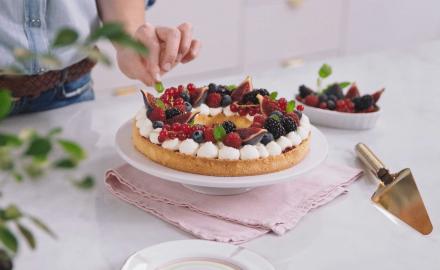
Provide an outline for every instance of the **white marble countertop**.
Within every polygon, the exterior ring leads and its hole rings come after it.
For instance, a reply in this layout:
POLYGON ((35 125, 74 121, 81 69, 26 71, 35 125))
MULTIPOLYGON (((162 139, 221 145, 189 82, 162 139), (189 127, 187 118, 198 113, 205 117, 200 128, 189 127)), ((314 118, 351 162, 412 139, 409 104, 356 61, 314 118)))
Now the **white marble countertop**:
MULTIPOLYGON (((295 229, 283 236, 266 235, 243 245, 266 257, 278 270, 309 269, 436 269, 440 263, 440 181, 437 170, 440 160, 440 42, 433 42, 417 48, 396 52, 383 52, 345 58, 326 59, 334 68, 334 80, 355 80, 362 91, 373 91, 383 86, 387 88, 382 100, 383 114, 376 128, 366 131, 351 131, 321 128, 327 137, 330 145, 329 160, 358 167, 353 151, 354 145, 360 141, 367 143, 383 160, 392 169, 411 167, 434 225, 434 232, 428 236, 423 236, 404 225, 391 221, 372 205, 369 199, 375 188, 375 182, 367 177, 363 177, 350 187, 350 192, 327 205, 308 214, 295 229)), ((164 241, 192 238, 190 236, 146 213, 111 196, 103 186, 104 171, 123 162, 116 153, 113 144, 115 131, 122 123, 132 116, 142 103, 138 95, 117 98, 101 93, 95 102, 85 103, 54 111, 11 118, 1 123, 1 130, 18 130, 25 127, 32 127, 42 130, 61 125, 67 137, 75 138, 89 149, 89 158, 79 171, 93 173, 98 181, 96 188, 90 192, 77 191, 62 179, 62 175, 54 174, 39 182, 11 183, 6 187, 4 201, 13 200, 25 209, 44 219, 59 234, 59 239, 55 241, 38 232, 38 248, 34 253, 23 247, 16 260, 17 269, 119 269, 128 256, 139 249, 164 241)), ((253 76, 255 85, 278 91, 284 96, 292 97, 301 83, 314 84, 321 61, 308 64, 298 69, 274 70, 253 76)), ((216 78, 216 82, 235 83, 241 80, 242 76, 226 78, 216 78)))

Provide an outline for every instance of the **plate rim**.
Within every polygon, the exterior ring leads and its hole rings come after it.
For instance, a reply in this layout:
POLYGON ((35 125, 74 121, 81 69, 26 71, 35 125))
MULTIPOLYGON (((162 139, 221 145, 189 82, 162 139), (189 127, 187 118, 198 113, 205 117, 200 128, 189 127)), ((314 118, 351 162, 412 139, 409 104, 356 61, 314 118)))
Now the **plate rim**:
MULTIPOLYGON (((270 263, 268 259, 261 255, 247 248, 240 245, 234 245, 230 243, 211 241, 200 239, 183 239, 179 240, 167 241, 155 244, 141 249, 137 251, 132 254, 125 260, 121 270, 132 270, 128 268, 128 266, 131 260, 136 256, 146 252, 151 252, 156 249, 174 245, 186 244, 197 245, 201 245, 201 248, 206 248, 206 245, 214 246, 212 245, 222 246, 230 248, 234 248, 233 254, 235 250, 240 249, 246 251, 247 254, 251 255, 254 259, 257 258, 261 261, 265 263, 263 270, 275 270, 274 266, 270 263)), ((171 258, 169 259, 175 260, 180 257, 171 258)), ((238 263, 243 264, 241 261, 237 261, 238 263)))
POLYGON ((137 151, 131 141, 131 131, 130 126, 133 120, 131 119, 122 124, 116 132, 115 141, 115 147, 117 152, 124 160, 126 162, 135 168, 147 174, 155 176, 168 181, 184 184, 198 186, 218 188, 240 188, 265 186, 283 182, 290 181, 314 169, 324 162, 328 155, 328 142, 324 134, 319 129, 312 125, 312 134, 318 134, 311 137, 312 143, 316 138, 320 138, 325 147, 321 151, 320 158, 305 170, 297 174, 289 175, 284 175, 281 173, 294 168, 290 168, 277 172, 253 176, 224 177, 212 176, 208 176, 179 171, 159 164, 151 160, 137 151), (147 162, 152 162, 154 165, 159 166, 162 171, 150 168, 146 169, 145 164, 141 164, 127 153, 121 146, 122 143, 119 142, 120 137, 126 137, 121 139, 130 140, 129 147, 147 162), (198 178, 203 177, 205 180, 195 180, 190 178, 194 176, 198 178), (258 179, 261 177, 265 177, 265 181, 255 181, 256 177, 258 179), (172 173, 166 171, 172 171, 177 177, 169 174, 172 173), (273 177, 266 177, 271 175, 273 177))

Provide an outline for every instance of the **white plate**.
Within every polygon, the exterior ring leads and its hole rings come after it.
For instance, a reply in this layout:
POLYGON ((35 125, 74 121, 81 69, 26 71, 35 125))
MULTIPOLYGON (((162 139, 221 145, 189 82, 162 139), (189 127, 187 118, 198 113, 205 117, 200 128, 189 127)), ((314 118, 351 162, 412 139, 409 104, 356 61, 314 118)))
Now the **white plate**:
POLYGON ((181 183, 190 188, 199 192, 211 194, 222 195, 221 188, 228 194, 240 193, 255 187, 269 185, 285 181, 289 181, 315 168, 325 160, 328 152, 328 146, 327 141, 323 134, 316 128, 312 126, 311 137, 310 151, 304 160, 297 165, 291 168, 277 172, 263 175, 235 177, 222 177, 201 175, 183 172, 166 167, 152 161, 135 149, 131 137, 131 128, 132 120, 129 120, 118 129, 116 136, 116 149, 123 159, 132 166, 151 175, 170 181, 181 183), (206 189, 202 187, 211 188, 215 188, 218 190, 206 189))
POLYGON ((167 242, 143 249, 128 258, 121 270, 275 270, 273 266, 264 258, 242 247, 229 244, 199 240, 183 240, 177 241, 167 242))
POLYGON ((348 113, 326 110, 309 106, 300 102, 304 107, 304 112, 309 118, 312 123, 318 125, 342 129, 359 130, 371 129, 375 126, 381 114, 381 110, 376 112, 364 113, 348 113))

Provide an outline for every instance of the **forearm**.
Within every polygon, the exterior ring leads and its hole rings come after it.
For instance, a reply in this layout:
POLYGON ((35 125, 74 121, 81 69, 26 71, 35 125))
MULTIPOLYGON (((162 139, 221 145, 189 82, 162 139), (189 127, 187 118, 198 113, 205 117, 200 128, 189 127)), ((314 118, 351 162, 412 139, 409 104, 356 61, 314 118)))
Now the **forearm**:
POLYGON ((100 17, 103 22, 119 22, 123 24, 126 31, 133 35, 140 26, 145 23, 145 0, 96 0, 97 5, 100 17))

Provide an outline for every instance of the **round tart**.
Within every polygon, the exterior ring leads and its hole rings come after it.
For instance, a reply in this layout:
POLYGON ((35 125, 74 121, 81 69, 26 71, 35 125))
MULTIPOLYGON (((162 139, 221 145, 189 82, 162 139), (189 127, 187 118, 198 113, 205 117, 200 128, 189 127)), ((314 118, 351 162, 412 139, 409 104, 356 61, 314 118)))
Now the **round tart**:
POLYGON ((211 84, 203 87, 196 87, 192 84, 169 88, 158 98, 150 94, 142 91, 145 107, 141 108, 133 121, 132 130, 133 143, 137 150, 152 160, 167 167, 182 171, 198 174, 217 176, 240 176, 264 174, 279 171, 293 166, 302 161, 309 151, 311 128, 308 117, 295 107, 295 102, 281 98, 276 100, 276 92, 270 93, 265 89, 253 89, 250 77, 238 86, 227 86, 211 84))

